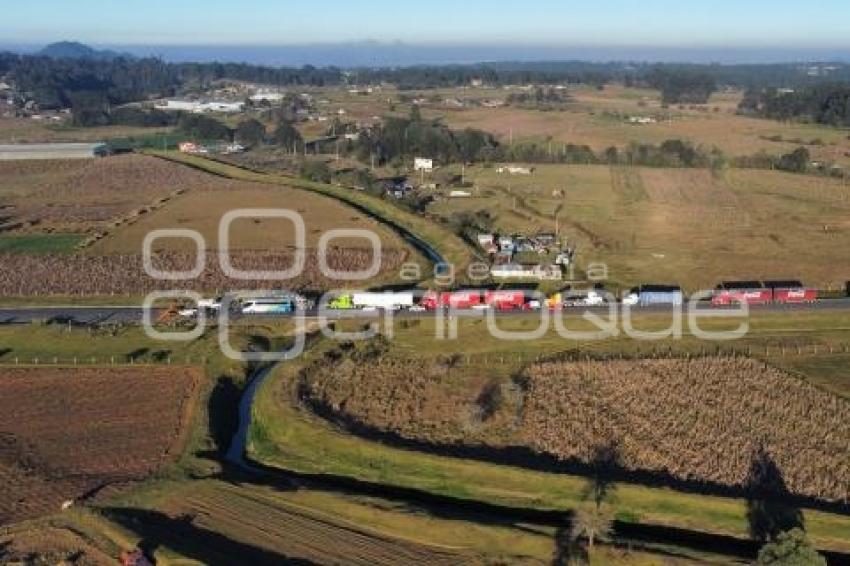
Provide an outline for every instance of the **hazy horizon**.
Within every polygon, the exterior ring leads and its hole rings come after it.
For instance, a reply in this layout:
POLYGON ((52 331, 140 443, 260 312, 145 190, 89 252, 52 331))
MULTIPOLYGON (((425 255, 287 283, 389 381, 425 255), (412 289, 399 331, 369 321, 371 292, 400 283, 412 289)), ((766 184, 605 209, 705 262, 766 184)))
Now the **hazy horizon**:
POLYGON ((733 63, 826 60, 850 60, 850 43, 845 22, 850 20, 850 4, 837 0, 824 0, 803 7, 789 0, 716 1, 710 4, 684 4, 679 0, 646 0, 640 4, 627 0, 580 3, 545 0, 529 5, 473 0, 461 3, 442 0, 400 8, 396 2, 380 0, 359 4, 338 0, 324 0, 319 11, 313 4, 252 0, 235 5, 223 0, 149 0, 142 6, 98 0, 44 0, 7 6, 0 24, 0 45, 27 48, 66 39, 141 55, 159 55, 170 61, 242 61, 275 65, 315 64, 348 66, 468 63, 485 61, 582 60, 684 61, 733 63))
POLYGON ((40 43, 0 43, 0 49, 26 53, 36 52, 48 44, 60 41, 77 41, 98 49, 108 49, 140 57, 156 56, 170 62, 241 62, 276 66, 297 66, 306 65, 352 67, 463 64, 506 62, 589 61, 593 62, 626 61, 633 62, 746 64, 751 63, 838 62, 850 62, 850 48, 795 48, 791 47, 733 48, 645 46, 526 45, 383 42, 371 40, 331 43, 265 45, 207 44, 173 44, 151 45, 108 43, 91 43, 75 38, 58 37, 55 41, 40 43))

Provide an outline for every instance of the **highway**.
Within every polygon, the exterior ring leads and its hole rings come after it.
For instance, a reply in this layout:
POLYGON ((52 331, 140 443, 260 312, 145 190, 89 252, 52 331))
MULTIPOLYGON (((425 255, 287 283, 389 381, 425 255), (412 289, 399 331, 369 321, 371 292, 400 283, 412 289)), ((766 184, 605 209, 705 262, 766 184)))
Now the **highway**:
MULTIPOLYGON (((46 306, 0 307, 0 324, 29 324, 33 322, 48 322, 79 325, 118 323, 130 324, 141 323, 143 316, 142 306, 69 306, 46 306)), ((775 304, 760 306, 751 306, 750 311, 754 313, 766 312, 791 314, 830 311, 850 311, 850 298, 823 300, 813 304, 797 305, 787 305, 775 304)), ((321 313, 314 308, 304 312, 304 317, 308 319, 324 318, 332 320, 351 318, 375 318, 382 315, 378 311, 364 311, 328 310, 321 313)), ((564 309, 564 314, 568 316, 580 316, 587 310, 601 315, 609 311, 607 307, 595 308, 572 307, 564 309)), ((434 312, 420 312, 398 311, 392 314, 400 318, 427 318, 436 316, 434 312)), ((671 311, 673 307, 662 306, 658 307, 632 307, 632 313, 662 313, 671 311)), ((243 315, 233 313, 230 318, 234 320, 271 317, 292 319, 293 315, 243 315)), ((500 317, 535 316, 535 311, 498 311, 494 314, 500 317)), ((486 311, 470 310, 468 311, 453 311, 453 315, 461 317, 485 317, 486 311)), ((701 305, 699 309, 724 310, 724 308, 701 305)), ((156 320, 157 312, 151 318, 156 320)), ((623 308, 617 304, 617 309, 623 308)))

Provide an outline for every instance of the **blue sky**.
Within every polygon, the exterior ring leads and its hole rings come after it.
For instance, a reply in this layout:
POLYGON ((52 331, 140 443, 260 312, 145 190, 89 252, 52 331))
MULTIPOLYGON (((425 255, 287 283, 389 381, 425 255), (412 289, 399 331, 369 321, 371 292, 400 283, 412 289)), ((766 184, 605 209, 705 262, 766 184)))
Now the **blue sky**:
POLYGON ((98 45, 146 45, 215 44, 276 45, 374 40, 383 42, 481 44, 731 47, 845 47, 850 46, 850 3, 845 0, 792 1, 780 0, 715 0, 708 2, 657 0, 539 0, 531 2, 488 0, 435 0, 412 2, 401 0, 323 0, 316 2, 281 0, 145 0, 136 3, 123 0, 32 0, 5 2, 0 21, 0 43, 37 44, 62 39, 74 39, 98 45))

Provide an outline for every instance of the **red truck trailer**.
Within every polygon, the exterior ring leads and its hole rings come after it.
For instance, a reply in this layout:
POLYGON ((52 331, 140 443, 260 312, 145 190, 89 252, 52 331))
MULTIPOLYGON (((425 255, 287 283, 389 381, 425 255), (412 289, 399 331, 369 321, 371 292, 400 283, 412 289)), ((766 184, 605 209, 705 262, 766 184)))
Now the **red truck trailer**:
POLYGON ((443 292, 430 292, 425 294, 421 302, 422 306, 429 310, 435 310, 439 308, 468 309, 472 308, 481 304, 481 292, 476 290, 459 290, 461 291, 443 292))
POLYGON ((525 292, 520 290, 499 290, 495 291, 488 291, 485 293, 484 300, 487 305, 496 310, 517 310, 525 308, 525 292))
POLYGON ((806 287, 799 281, 766 281, 764 285, 772 290, 774 302, 784 304, 796 304, 813 303, 817 301, 818 297, 818 290, 806 287))
POLYGON ((760 305, 765 305, 771 303, 773 299, 773 291, 769 288, 765 287, 763 283, 759 281, 749 281, 745 282, 724 282, 719 285, 715 291, 712 298, 712 304, 716 306, 721 306, 737 304, 760 305))

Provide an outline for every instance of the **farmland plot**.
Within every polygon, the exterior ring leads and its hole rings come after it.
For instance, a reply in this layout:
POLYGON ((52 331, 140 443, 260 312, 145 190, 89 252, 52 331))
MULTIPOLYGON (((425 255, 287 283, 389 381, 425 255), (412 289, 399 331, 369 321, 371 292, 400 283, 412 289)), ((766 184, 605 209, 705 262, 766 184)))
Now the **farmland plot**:
POLYGON ((199 386, 199 375, 191 368, 113 368, 109 369, 51 368, 3 368, 0 374, 0 524, 12 522, 58 511, 63 502, 90 496, 109 486, 143 479, 177 456, 182 448, 183 436, 199 386))
POLYGON ((850 498, 850 403, 758 361, 739 358, 676 359, 562 362, 533 365, 509 381, 495 381, 470 371, 453 370, 444 363, 422 360, 395 360, 359 364, 347 359, 303 374, 302 396, 310 405, 329 415, 405 438, 436 444, 481 444, 496 448, 524 446, 536 453, 568 463, 591 464, 595 449, 612 442, 619 448, 621 469, 684 482, 695 482, 744 489, 756 454, 763 453, 777 465, 790 492, 815 499, 846 503, 850 498))

